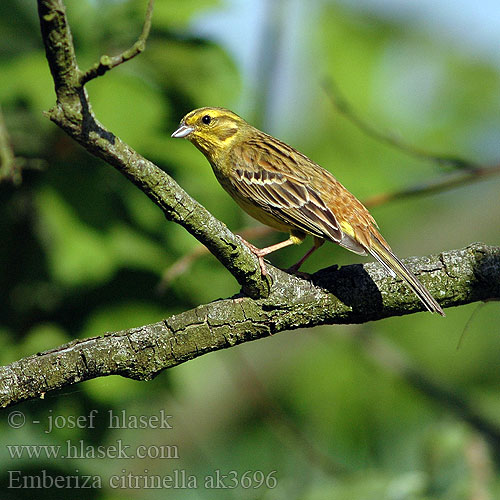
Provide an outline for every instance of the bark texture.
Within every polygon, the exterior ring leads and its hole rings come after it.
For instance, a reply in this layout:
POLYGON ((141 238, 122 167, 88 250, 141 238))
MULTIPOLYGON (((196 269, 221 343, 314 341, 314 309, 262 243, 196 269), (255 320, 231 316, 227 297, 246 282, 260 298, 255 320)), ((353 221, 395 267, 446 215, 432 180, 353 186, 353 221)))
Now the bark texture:
MULTIPOLYGON (((0 406, 9 406, 30 398, 42 397, 45 393, 89 379, 113 374, 140 380, 150 380, 163 370, 207 353, 271 335, 283 331, 326 324, 360 323, 422 311, 423 305, 402 281, 391 279, 377 262, 364 265, 353 265, 340 268, 331 267, 312 275, 310 280, 290 275, 270 266, 270 275, 274 283, 269 297, 258 299, 242 296, 219 300, 170 317, 161 322, 72 342, 54 349, 25 358, 0 368, 0 406)), ((491 247, 477 243, 462 249, 445 252, 433 256, 407 259, 405 263, 413 270, 444 307, 457 306, 475 301, 500 298, 500 247, 491 247)), ((447 320, 436 315, 435 322, 447 320)))

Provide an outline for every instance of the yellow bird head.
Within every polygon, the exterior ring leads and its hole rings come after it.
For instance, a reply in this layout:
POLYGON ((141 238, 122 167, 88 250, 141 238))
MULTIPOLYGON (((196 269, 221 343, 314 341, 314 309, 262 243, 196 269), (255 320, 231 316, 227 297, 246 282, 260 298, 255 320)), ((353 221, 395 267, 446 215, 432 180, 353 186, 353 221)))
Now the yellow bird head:
POLYGON ((231 111, 223 108, 215 107, 204 107, 192 111, 183 117, 178 128, 171 136, 175 138, 186 138, 191 142, 210 160, 214 160, 216 156, 223 151, 227 151, 231 143, 252 127, 240 117, 231 111))

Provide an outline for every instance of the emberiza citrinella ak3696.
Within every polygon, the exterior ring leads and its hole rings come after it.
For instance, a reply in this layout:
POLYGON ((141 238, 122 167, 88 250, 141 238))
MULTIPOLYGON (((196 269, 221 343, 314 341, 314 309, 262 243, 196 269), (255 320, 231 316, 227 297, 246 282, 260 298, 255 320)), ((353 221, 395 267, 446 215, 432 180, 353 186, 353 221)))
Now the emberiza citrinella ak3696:
POLYGON ((254 128, 233 112, 222 108, 207 108, 193 110, 184 117, 172 137, 188 138, 208 159, 218 180, 223 187, 244 210, 259 221, 276 229, 291 234, 288 240, 260 249, 246 242, 259 259, 263 273, 265 272, 264 256, 288 245, 301 243, 308 233, 314 236, 314 247, 293 267, 297 270, 307 257, 327 239, 361 255, 371 254, 386 268, 393 277, 398 276, 405 281, 429 311, 436 312, 444 316, 442 309, 429 292, 401 262, 378 231, 376 223, 365 207, 341 184, 327 171, 293 148, 271 136, 254 128))

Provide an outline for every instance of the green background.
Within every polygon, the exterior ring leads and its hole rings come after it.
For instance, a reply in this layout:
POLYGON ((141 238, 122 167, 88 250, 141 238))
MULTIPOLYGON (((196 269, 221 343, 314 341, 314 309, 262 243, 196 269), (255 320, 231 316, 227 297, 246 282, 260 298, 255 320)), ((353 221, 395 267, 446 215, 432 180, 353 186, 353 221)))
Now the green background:
MULTIPOLYGON (((286 333, 205 356, 165 372, 149 383, 113 376, 85 382, 1 412, 0 453, 2 498, 56 498, 295 499, 486 500, 500 497, 499 465, 500 445, 487 431, 464 421, 462 409, 434 389, 440 388, 462 401, 500 436, 499 305, 494 302, 446 310, 446 320, 425 313, 356 326, 329 326, 286 333), (6 445, 65 445, 67 440, 91 447, 116 445, 176 445, 179 459, 76 459, 12 458, 6 445), (101 475, 103 489, 10 490, 8 470, 20 470, 27 475, 101 475), (176 469, 197 477, 198 489, 107 488, 111 475, 169 475, 176 469), (276 471, 276 488, 212 490, 204 487, 204 477, 216 472, 276 471), (160 415, 160 410, 171 416, 172 429, 109 429, 108 412, 133 416, 160 415), (50 417, 86 416, 97 409, 96 428, 61 428, 45 433, 50 417), (20 430, 8 425, 8 415, 14 410, 23 412, 27 422, 20 430)), ((411 156, 367 137, 334 108, 322 82, 333 77, 357 113, 382 132, 389 131, 407 143, 433 152, 463 156, 486 166, 498 161, 500 121, 500 70, 486 59, 420 27, 333 2, 312 2, 293 17, 298 2, 267 2, 257 39, 240 39, 225 14, 239 15, 237 7, 211 1, 159 0, 146 52, 86 86, 97 118, 106 127, 171 175, 178 183, 235 232, 258 224, 242 213, 218 185, 205 159, 190 143, 169 138, 184 113, 201 106, 226 106, 300 150, 328 169, 361 200, 441 178, 451 170, 411 156), (228 40, 252 47, 254 64, 242 65, 241 48, 228 40), (220 36, 210 36, 203 28, 207 19, 217 22, 220 36)), ((34 2, 3 0, 0 6, 0 102, 16 156, 25 159, 21 185, 0 184, 0 361, 5 364, 74 339, 146 324, 238 291, 237 283, 212 256, 205 254, 167 285, 162 278, 168 268, 199 245, 184 229, 167 221, 146 196, 109 166, 91 156, 42 115, 56 100, 44 53, 34 2)), ((499 244, 500 179, 494 177, 443 193, 395 201, 372 210, 382 232, 399 256, 422 255, 465 246, 474 241, 499 244)), ((103 54, 115 54, 132 44, 141 30, 145 1, 67 1, 69 19, 81 68, 87 68, 103 54)), ((303 268, 311 272, 330 265, 360 262, 362 258, 327 243, 303 268)), ((273 264, 288 268, 306 248, 288 248, 270 257, 273 264)), ((261 246, 279 241, 282 235, 274 233, 255 242, 261 246)))

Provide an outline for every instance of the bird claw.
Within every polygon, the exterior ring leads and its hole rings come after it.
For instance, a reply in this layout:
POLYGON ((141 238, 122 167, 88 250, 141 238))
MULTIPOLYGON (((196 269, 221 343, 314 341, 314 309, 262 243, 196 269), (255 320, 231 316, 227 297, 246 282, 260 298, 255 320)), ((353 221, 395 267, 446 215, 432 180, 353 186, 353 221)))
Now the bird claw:
POLYGON ((261 271, 261 273, 263 276, 267 276, 267 270, 265 262, 263 257, 261 256, 257 256, 258 258, 261 271))
POLYGON ((259 264, 261 271, 262 276, 267 276, 267 272, 266 265, 264 260, 263 255, 267 255, 262 253, 262 250, 258 248, 246 240, 241 236, 237 235, 240 239, 254 255, 258 258, 259 264))

